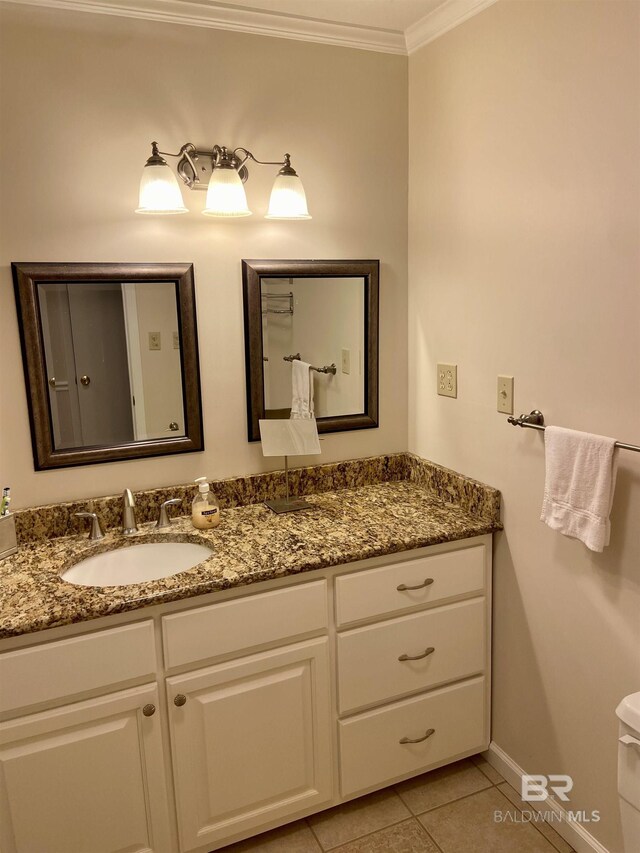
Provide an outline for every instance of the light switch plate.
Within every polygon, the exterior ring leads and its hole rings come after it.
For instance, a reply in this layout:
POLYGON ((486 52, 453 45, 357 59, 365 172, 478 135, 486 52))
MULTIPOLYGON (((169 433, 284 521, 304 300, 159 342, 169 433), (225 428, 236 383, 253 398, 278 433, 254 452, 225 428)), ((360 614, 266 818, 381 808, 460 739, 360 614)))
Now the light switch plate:
POLYGON ((341 354, 341 372, 346 375, 350 374, 350 350, 346 349, 342 349, 341 354))
POLYGON ((161 332, 149 332, 148 336, 149 344, 149 350, 161 350, 161 332))
POLYGON ((454 398, 457 398, 457 365, 451 364, 437 363, 437 391, 438 395, 446 396, 454 398))
POLYGON ((497 387, 497 411, 505 414, 509 414, 513 415, 514 411, 513 401, 514 393, 514 376, 498 376, 497 387))

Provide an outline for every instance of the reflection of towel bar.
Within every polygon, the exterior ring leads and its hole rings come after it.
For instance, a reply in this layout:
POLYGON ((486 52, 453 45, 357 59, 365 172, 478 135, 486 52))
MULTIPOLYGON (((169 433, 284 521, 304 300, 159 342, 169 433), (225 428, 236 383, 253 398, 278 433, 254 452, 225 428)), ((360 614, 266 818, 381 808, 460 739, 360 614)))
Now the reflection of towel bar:
MULTIPOLYGON (((335 375, 337 370, 335 363, 330 364, 332 365, 320 367, 310 366, 310 369, 316 372, 321 373, 335 375)), ((301 356, 299 352, 298 353, 283 357, 283 360, 290 362, 292 362, 295 360, 301 360, 301 356)))
POLYGON ((294 315, 294 305, 293 300, 294 296, 293 292, 279 294, 263 293, 261 297, 267 301, 266 307, 262 307, 262 315, 275 314, 294 315), (280 308, 270 307, 268 303, 269 299, 284 299, 288 300, 288 308, 280 308))

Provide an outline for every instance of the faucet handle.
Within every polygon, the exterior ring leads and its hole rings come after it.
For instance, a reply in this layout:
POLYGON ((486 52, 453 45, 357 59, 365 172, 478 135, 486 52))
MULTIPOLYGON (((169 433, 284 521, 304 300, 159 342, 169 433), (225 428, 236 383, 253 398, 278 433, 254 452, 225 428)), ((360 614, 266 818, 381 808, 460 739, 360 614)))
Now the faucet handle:
POLYGON ((158 519, 154 529, 164 529, 169 527, 171 523, 167 509, 168 506, 176 506, 182 504, 182 499, 175 498, 163 502, 161 505, 158 519))
POLYGON ((88 538, 92 541, 101 540, 105 535, 101 528, 100 522, 96 513, 94 512, 78 512, 73 514, 80 518, 91 518, 92 522, 91 529, 88 538))

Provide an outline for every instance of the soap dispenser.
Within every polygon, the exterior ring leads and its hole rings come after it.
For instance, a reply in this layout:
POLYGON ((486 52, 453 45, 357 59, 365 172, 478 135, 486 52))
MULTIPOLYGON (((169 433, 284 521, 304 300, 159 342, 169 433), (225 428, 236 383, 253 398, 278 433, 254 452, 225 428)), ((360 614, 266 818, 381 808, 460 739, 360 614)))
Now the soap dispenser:
POLYGON ((210 487, 206 477, 201 477, 194 480, 198 487, 198 493, 192 503, 192 523, 195 528, 202 529, 210 529, 217 526, 220 521, 220 509, 219 502, 210 490, 210 487))

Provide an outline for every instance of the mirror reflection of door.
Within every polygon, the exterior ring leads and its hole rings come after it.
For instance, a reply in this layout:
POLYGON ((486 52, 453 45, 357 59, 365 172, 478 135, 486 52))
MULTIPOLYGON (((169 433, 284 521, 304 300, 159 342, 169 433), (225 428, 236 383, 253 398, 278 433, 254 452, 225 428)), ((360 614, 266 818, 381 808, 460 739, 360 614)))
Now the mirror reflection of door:
POLYGON ((169 435, 184 435, 184 424, 179 343, 177 335, 176 289, 174 283, 116 283, 77 282, 73 283, 39 283, 38 291, 55 449, 119 444, 169 435))
POLYGON ((261 281, 263 365, 265 418, 284 418, 290 415, 292 395, 291 356, 299 353, 302 360, 316 367, 336 365, 336 373, 309 372, 314 386, 315 413, 317 418, 364 413, 365 407, 364 351, 365 347, 365 282, 363 277, 291 278, 263 277, 261 281))

